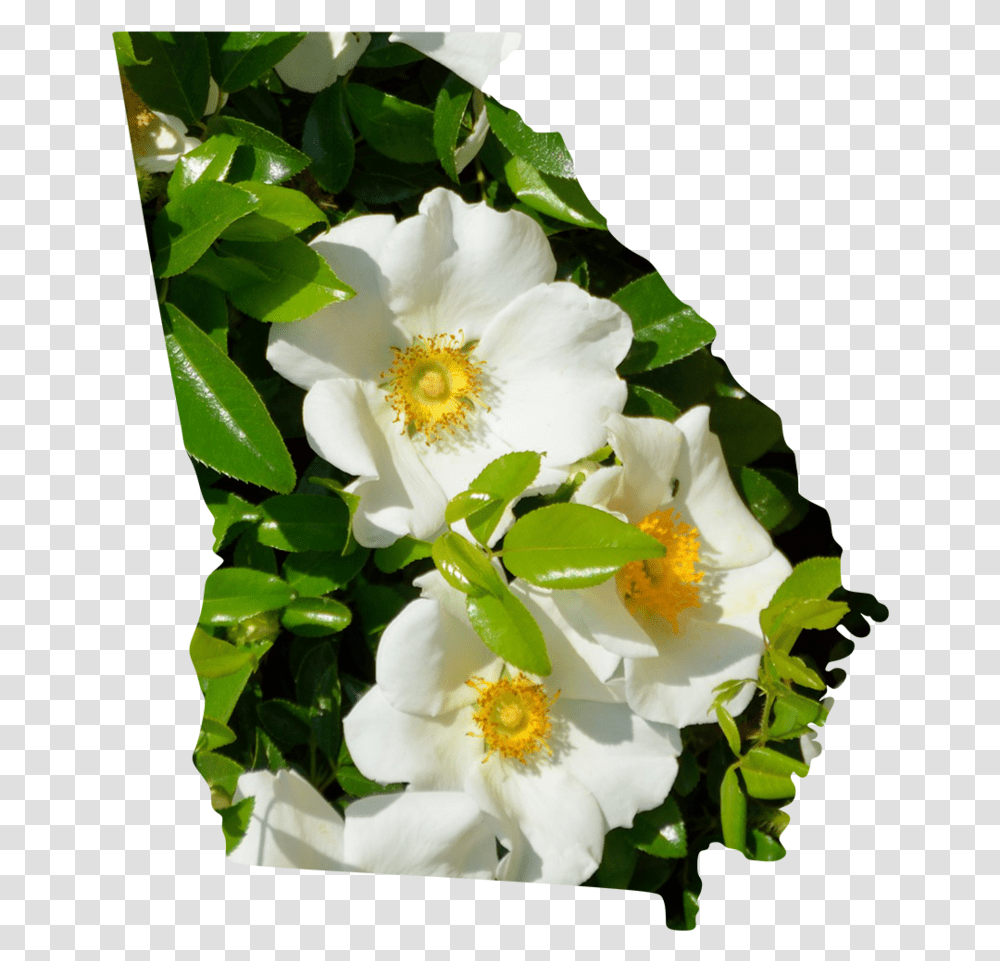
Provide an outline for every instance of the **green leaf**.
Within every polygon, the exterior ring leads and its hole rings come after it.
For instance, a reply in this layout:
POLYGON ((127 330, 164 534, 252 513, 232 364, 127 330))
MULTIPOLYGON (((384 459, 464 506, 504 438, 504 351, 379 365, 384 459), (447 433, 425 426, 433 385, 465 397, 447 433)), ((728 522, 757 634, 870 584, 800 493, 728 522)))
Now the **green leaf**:
MULTIPOLYGON (((796 477, 787 471, 778 469, 766 469, 762 468, 757 471, 765 480, 776 488, 779 493, 789 505, 790 509, 786 516, 770 530, 772 537, 791 530, 801 522, 809 510, 810 504, 798 491, 798 483, 796 477)), ((744 494, 748 489, 744 487, 744 494)))
POLYGON ((199 32, 133 32, 129 34, 136 65, 125 67, 126 78, 140 98, 152 109, 178 117, 190 127, 202 119, 208 101, 210 73, 209 53, 205 35, 199 32))
POLYGON ((785 856, 786 852, 779 840, 760 830, 755 828, 750 830, 747 847, 747 855, 754 860, 759 861, 771 862, 780 860, 785 856))
POLYGON ((721 374, 720 364, 711 354, 708 348, 702 348, 685 358, 660 368, 634 375, 632 382, 649 389, 671 402, 678 410, 683 411, 708 399, 721 374))
POLYGON ((233 92, 242 89, 265 73, 281 60, 305 37, 306 33, 252 32, 207 32, 206 36, 211 60, 212 74, 222 91, 233 92))
POLYGON ((293 601, 286 607, 282 616, 282 625, 294 634, 307 637, 319 637, 336 633, 344 629, 351 621, 351 612, 345 605, 333 599, 321 597, 300 597, 293 601))
POLYGON ((241 143, 230 171, 230 180, 235 181, 249 180, 275 184, 284 182, 307 167, 310 162, 309 156, 294 148, 277 135, 248 121, 233 117, 217 117, 209 126, 213 133, 226 132, 238 137, 241 143))
POLYGON ((521 158, 513 157, 506 164, 504 170, 508 184, 517 197, 528 206, 542 213, 573 225, 603 230, 607 229, 606 220, 591 203, 576 180, 557 177, 541 172, 521 158))
POLYGON ((235 674, 223 677, 200 680, 201 686, 205 696, 205 705, 204 716, 224 724, 228 722, 254 668, 252 663, 248 663, 235 674))
POLYGON ((791 656, 777 649, 772 648, 767 653, 782 679, 790 679, 796 683, 811 689, 824 692, 826 686, 817 674, 809 668, 805 664, 800 658, 791 656))
POLYGON ((324 487, 334 493, 344 504, 348 509, 347 534, 342 547, 342 553, 346 555, 357 549, 357 543, 353 536, 353 525, 354 517, 361 500, 360 495, 346 490, 341 482, 332 477, 318 476, 309 477, 309 483, 324 487))
POLYGON ((234 493, 213 488, 205 496, 206 502, 215 519, 213 534, 215 538, 213 550, 218 552, 222 546, 230 540, 234 526, 247 522, 255 522, 260 516, 256 507, 234 493))
POLYGON ((342 736, 342 727, 339 710, 335 709, 333 711, 316 714, 310 718, 311 738, 312 742, 316 747, 334 767, 342 736))
POLYGON ((365 797, 374 794, 389 793, 401 790, 405 786, 403 782, 383 785, 367 778, 352 764, 340 764, 337 769, 336 779, 346 793, 356 798, 365 797))
POLYGON ((221 817, 227 857, 237 848, 247 832, 254 808, 255 798, 248 797, 235 804, 223 809, 220 813, 221 817))
MULTIPOLYGON (((244 260, 264 281, 244 283, 227 290, 230 299, 237 308, 252 317, 267 322, 293 322, 310 316, 329 304, 350 299, 355 292, 337 277, 320 253, 295 236, 271 243, 256 243, 221 241, 219 251, 224 258, 244 260)), ((238 275, 233 275, 234 284, 238 275)))
POLYGON ((370 67, 381 68, 395 67, 423 60, 425 55, 403 42, 389 42, 387 34, 373 33, 369 44, 362 55, 358 63, 358 67, 366 68, 370 67))
POLYGON ((748 396, 742 399, 723 397, 715 398, 711 406, 710 430, 718 436, 723 448, 726 461, 730 469, 753 462, 765 453, 782 438, 781 420, 778 414, 754 398, 748 396))
POLYGON ((619 373, 625 375, 658 368, 684 358, 713 341, 716 336, 715 328, 677 298, 659 274, 654 272, 631 283, 610 298, 629 315, 633 326, 634 340, 628 354, 619 366, 619 373))
POLYGON ((317 597, 346 587, 365 564, 370 551, 359 548, 344 556, 338 551, 309 551, 289 554, 283 563, 282 574, 286 581, 302 596, 317 597))
POLYGON ((312 158, 311 173, 318 184, 329 193, 335 194, 344 189, 353 171, 355 159, 354 132, 348 115, 345 97, 345 81, 338 81, 317 94, 306 117, 302 142, 303 150, 312 158))
POLYGON ((433 187, 441 185, 443 179, 436 163, 416 164, 402 164, 385 157, 363 144, 358 147, 355 166, 346 189, 362 204, 377 205, 397 203, 422 194, 433 187))
POLYGON ((450 501, 446 508, 445 516, 447 523, 452 524, 464 518, 471 532, 481 544, 487 544, 501 520, 506 509, 535 479, 540 468, 541 456, 534 452, 512 452, 492 461, 472 482, 466 491, 462 492, 450 501))
POLYGON ((169 285, 168 302, 172 304, 206 333, 215 345, 223 352, 228 352, 228 331, 229 315, 225 297, 221 291, 204 281, 186 273, 173 278, 169 285))
POLYGON ((472 85, 457 75, 451 73, 440 90, 435 104, 433 120, 433 144, 438 158, 447 175, 453 182, 458 183, 458 174, 456 167, 455 152, 461 127, 473 90, 472 85))
POLYGON ((219 639, 196 627, 189 649, 192 662, 199 677, 207 679, 228 676, 239 672, 245 665, 253 660, 253 651, 236 648, 231 644, 219 639))
POLYGON ((232 743, 236 740, 236 735, 228 726, 206 716, 203 720, 195 753, 212 751, 219 747, 232 743))
POLYGON ((384 573, 393 573, 414 562, 432 556, 432 547, 430 543, 407 536, 400 538, 389 547, 377 549, 374 556, 375 564, 378 569, 384 573))
POLYGON ((193 184, 200 181, 223 181, 229 172, 235 153, 240 144, 239 139, 227 133, 221 133, 211 137, 199 146, 180 157, 168 181, 167 188, 168 199, 172 201, 178 198, 182 192, 193 184))
POLYGON ((671 796, 655 809, 636 814, 632 828, 627 830, 628 835, 635 847, 658 858, 684 858, 687 854, 687 842, 686 829, 681 812, 675 800, 671 796))
POLYGON ((359 83, 351 83, 347 88, 346 96, 348 108, 355 125, 370 146, 387 157, 405 163, 418 163, 434 161, 438 158, 433 141, 434 113, 430 109, 395 97, 383 91, 359 83))
POLYGON ((736 767, 729 767, 723 778, 720 796, 720 816, 724 842, 727 847, 746 853, 747 799, 740 785, 736 767))
POLYGON ((504 564, 511 573, 540 586, 559 589, 588 587, 604 582, 625 564, 632 561, 665 556, 665 548, 655 538, 603 511, 582 504, 553 504, 528 513, 516 522, 505 537, 502 554, 504 564))
POLYGON ((374 640, 406 605, 411 598, 402 594, 399 589, 380 584, 363 584, 354 590, 352 601, 355 612, 361 620, 366 637, 374 640))
POLYGON ((264 729, 282 750, 286 751, 300 744, 308 744, 311 734, 309 709, 286 700, 276 698, 260 703, 257 707, 257 715, 264 729))
POLYGON ((628 889, 636 864, 638 853, 625 829, 615 828, 605 836, 601 862, 594 876, 594 880, 600 887, 610 889, 628 889))
POLYGON ((768 738, 778 739, 798 737, 805 733, 813 722, 821 723, 820 717, 824 710, 821 704, 807 697, 788 691, 777 698, 774 707, 774 719, 767 729, 768 738))
POLYGON ((769 479, 759 472, 744 466, 739 473, 739 482, 745 499, 755 517, 767 531, 771 531, 791 514, 793 506, 781 491, 769 479))
POLYGON ((274 549, 259 542, 256 525, 244 531, 236 542, 233 557, 233 566, 250 568, 274 575, 278 574, 277 561, 274 549))
POLYGON ((721 704, 716 706, 716 712, 720 726, 733 753, 738 758, 741 754, 741 738, 735 722, 731 714, 721 704))
POLYGON ((149 64, 151 60, 140 61, 135 54, 131 38, 128 32, 113 32, 113 42, 116 54, 117 62, 120 68, 145 65, 149 64))
MULTIPOLYGON (((295 683, 297 701, 302 705, 328 709, 332 702, 332 691, 323 689, 322 685, 331 685, 336 676, 337 658, 337 650, 335 644, 328 641, 321 641, 313 646, 303 658, 296 672, 295 683), (327 675, 332 668, 333 674, 327 675)), ((340 693, 338 683, 336 689, 336 701, 339 705, 340 693)))
POLYGON ((673 422, 681 414, 681 410, 669 400, 647 387, 637 384, 629 383, 628 388, 628 394, 623 414, 630 417, 655 417, 673 422))
POLYGON ((777 606, 787 600, 826 599, 836 589, 841 586, 841 559, 837 557, 813 557, 796 565, 792 572, 778 588, 773 596, 771 604, 777 606))
POLYGON ((277 746, 267 734, 262 727, 258 726, 256 730, 255 756, 252 769, 258 769, 263 765, 273 773, 289 767, 277 746))
POLYGON ((491 594, 499 596, 506 586, 481 550, 457 533, 448 531, 438 537, 432 545, 432 556, 436 566, 448 583, 466 595, 479 596, 491 594))
POLYGON ((748 794, 753 797, 766 800, 775 800, 794 796, 795 790, 790 774, 795 773, 802 777, 808 774, 808 765, 770 748, 757 746, 753 748, 742 760, 741 769, 746 785, 748 794))
POLYGON ((163 208, 157 216, 153 228, 153 241, 157 252, 153 264, 154 275, 161 278, 173 276, 187 270, 197 261, 230 224, 249 213, 260 205, 255 197, 229 184, 212 181, 199 181, 191 185, 163 208))
POLYGON ((300 191, 271 184, 241 182, 234 185, 259 201, 259 205, 254 212, 227 227, 221 237, 226 240, 256 243, 278 241, 291 237, 315 223, 327 223, 325 214, 300 191))
POLYGON ((209 752, 195 754, 194 761, 196 767, 213 790, 220 789, 231 798, 236 790, 238 779, 244 770, 240 764, 228 757, 209 752))
POLYGON ((573 161, 562 136, 559 132, 540 133, 531 129, 516 112, 503 106, 490 97, 486 102, 486 106, 490 127, 504 146, 511 154, 524 160, 541 173, 560 178, 574 178, 573 161))
POLYGON ((262 520, 259 529, 259 537, 262 543, 288 552, 307 551, 327 551, 341 549, 346 536, 348 520, 348 512, 342 501, 321 495, 293 494, 270 498, 260 506, 262 520))
POLYGON ((283 608, 293 599, 294 593, 288 585, 279 578, 257 570, 235 568, 221 568, 211 573, 206 580, 203 606, 199 621, 203 624, 234 624, 261 612, 283 608))
POLYGON ((290 491, 295 485, 295 471, 283 440, 263 403, 244 373, 218 347, 209 336, 172 304, 165 304, 163 313, 166 344, 186 448, 193 457, 224 474, 277 491, 290 491))
POLYGON ((544 636, 525 606, 504 585, 498 594, 467 595, 466 600, 467 611, 471 624, 487 647, 509 664, 525 672, 540 676, 547 676, 552 670, 545 646, 544 636))

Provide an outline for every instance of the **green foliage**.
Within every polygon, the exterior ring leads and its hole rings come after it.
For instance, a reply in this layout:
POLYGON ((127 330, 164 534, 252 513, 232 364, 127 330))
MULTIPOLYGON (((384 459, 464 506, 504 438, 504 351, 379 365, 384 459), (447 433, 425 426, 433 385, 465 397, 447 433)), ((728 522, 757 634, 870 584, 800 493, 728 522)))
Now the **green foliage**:
POLYGON ((206 625, 225 625, 234 624, 261 612, 283 608, 293 599, 294 591, 280 578, 250 568, 220 568, 210 574, 206 580, 204 601, 199 623, 206 625))
POLYGON ((248 797, 236 804, 225 808, 220 812, 227 856, 234 851, 246 834, 254 808, 255 798, 248 797))
POLYGON ((207 139, 202 144, 180 158, 168 181, 167 194, 169 200, 174 201, 191 185, 200 181, 224 181, 228 174, 234 157, 241 141, 231 134, 221 133, 207 139))
POLYGON ((541 456, 534 452, 515 452, 503 456, 492 462, 472 481, 467 490, 455 496, 447 505, 445 519, 451 525, 464 518, 470 531, 482 545, 488 543, 508 507, 535 479, 540 468, 541 456))
POLYGON ((392 546, 375 550, 375 563, 377 568, 384 573, 391 574, 419 560, 431 557, 433 547, 430 543, 406 536, 399 538, 392 546))
POLYGON ((351 622, 351 612, 344 604, 330 598, 320 597, 302 597, 294 599, 285 609, 281 621, 283 627, 295 634, 308 637, 318 637, 336 633, 344 629, 351 622))
POLYGON ((354 167, 355 154, 354 135, 346 105, 345 96, 346 83, 339 81, 321 91, 314 100, 306 118, 303 134, 303 150, 313 160, 309 171, 322 188, 332 194, 336 194, 346 186, 354 167))
POLYGON ((353 82, 347 89, 346 100, 352 120, 369 145, 384 156, 403 163, 420 163, 438 159, 433 139, 434 112, 426 107, 398 98, 378 89, 353 82))
POLYGON ((260 506, 261 520, 258 535, 262 543, 288 552, 307 551, 329 551, 341 548, 346 538, 349 520, 347 508, 341 500, 320 495, 295 494, 272 497, 260 506))
POLYGON ((305 37, 305 33, 211 32, 206 34, 213 76, 222 91, 235 92, 251 84, 281 60, 305 37))
POLYGON ((564 179, 573 178, 574 174, 573 162, 562 135, 557 132, 541 133, 532 131, 514 111, 503 106, 490 97, 485 104, 491 129, 502 144, 511 154, 528 162, 541 174, 564 179))
POLYGON ((229 133, 239 138, 241 144, 236 154, 229 176, 230 181, 256 181, 272 184, 283 183, 306 168, 310 162, 309 156, 291 146, 274 133, 249 121, 230 116, 217 118, 210 126, 211 133, 229 133))
POLYGON ((197 32, 133 32, 129 34, 132 49, 123 41, 117 46, 133 64, 124 67, 124 74, 139 97, 152 109, 178 117, 190 127, 200 121, 205 111, 209 93, 210 66, 208 46, 205 34, 197 32))
POLYGON ((459 182, 456 164, 455 152, 464 117, 474 89, 468 82, 453 74, 445 82, 441 88, 434 107, 433 128, 433 143, 436 155, 448 177, 455 183, 459 182))
POLYGON ((291 237, 318 222, 326 223, 326 218, 322 211, 303 194, 295 190, 275 185, 249 182, 235 184, 259 202, 253 212, 226 228, 221 235, 225 240, 256 242, 279 241, 291 237))

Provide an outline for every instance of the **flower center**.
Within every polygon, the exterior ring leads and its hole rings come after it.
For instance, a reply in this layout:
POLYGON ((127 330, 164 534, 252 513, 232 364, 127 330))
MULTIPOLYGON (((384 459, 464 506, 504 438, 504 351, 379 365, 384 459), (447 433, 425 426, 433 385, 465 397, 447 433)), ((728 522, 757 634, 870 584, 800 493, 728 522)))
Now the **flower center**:
POLYGON ((160 121, 153 112, 139 97, 122 74, 123 97, 126 111, 126 118, 133 149, 137 156, 148 156, 151 152, 151 143, 148 135, 153 125, 160 125, 160 121))
POLYGON ((521 673, 516 680, 505 678, 492 683, 476 676, 465 682, 478 691, 477 709, 473 715, 481 733, 469 732, 469 736, 480 737, 486 741, 487 753, 483 760, 484 764, 495 752, 504 758, 513 758, 527 765, 526 758, 543 750, 551 755, 552 751, 547 742, 551 731, 549 708, 559 695, 548 698, 542 685, 533 683, 521 673))
POLYGON ((380 375, 383 380, 381 387, 387 391, 386 399, 395 411, 395 420, 404 422, 404 432, 412 436, 418 432, 423 434, 428 444, 444 433, 453 433, 468 426, 469 415, 481 401, 483 362, 470 357, 476 343, 463 344, 460 330, 457 335, 443 334, 428 338, 417 336, 411 346, 405 349, 392 347, 393 361, 391 367, 380 375))
POLYGON ((698 584, 704 576, 703 572, 695 570, 695 565, 700 563, 698 530, 681 521, 677 512, 670 508, 647 515, 638 524, 639 529, 653 536, 666 547, 665 557, 631 562, 620 569, 616 576, 618 592, 633 617, 640 611, 659 615, 669 622, 675 634, 679 632, 677 615, 684 609, 700 606, 698 584))

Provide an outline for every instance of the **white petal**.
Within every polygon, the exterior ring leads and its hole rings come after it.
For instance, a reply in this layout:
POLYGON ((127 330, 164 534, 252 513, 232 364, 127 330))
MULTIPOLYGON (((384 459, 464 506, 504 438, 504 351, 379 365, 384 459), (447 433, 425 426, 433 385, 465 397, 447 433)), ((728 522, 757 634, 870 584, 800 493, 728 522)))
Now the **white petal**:
POLYGON ((631 322, 612 301, 595 299, 571 283, 556 283, 531 289, 499 314, 483 333, 477 352, 486 362, 490 380, 492 410, 483 416, 495 432, 516 449, 545 452, 551 464, 568 464, 592 453, 606 442, 605 416, 623 409, 627 387, 614 371, 631 344, 631 322))
POLYGON ((725 571, 708 571, 702 582, 701 608, 691 610, 691 617, 703 620, 726 620, 738 615, 747 614, 756 617, 770 602, 777 589, 792 571, 792 567, 784 556, 779 551, 773 551, 768 556, 752 565, 725 571))
MULTIPOLYGON (((708 622, 691 617, 681 621, 682 634, 674 636, 666 625, 659 641, 661 652, 660 657, 625 660, 626 694, 629 706, 643 718, 680 727, 715 721, 709 710, 715 697, 714 688, 725 681, 755 677, 764 648, 763 638, 751 615, 742 615, 727 623, 708 622)), ((728 706, 732 713, 740 713, 749 702, 753 689, 751 685, 728 706)))
POLYGON ((766 557, 774 549, 769 535, 748 510, 733 486, 718 438, 709 431, 709 407, 700 405, 681 416, 675 424, 684 433, 686 440, 676 471, 679 482, 676 505, 699 531, 702 561, 719 568, 732 568, 750 565, 766 557))
MULTIPOLYGON (((521 843, 515 834, 510 868, 505 880, 542 882, 553 884, 580 884, 593 874, 600 862, 607 825, 596 799, 565 767, 548 765, 544 761, 536 767, 526 768, 514 761, 508 761, 504 767, 494 766, 495 756, 485 766, 485 777, 478 787, 471 785, 466 790, 487 792, 505 816, 516 823, 524 839, 521 843)), ((490 802, 484 797, 477 797, 481 807, 490 802)))
POLYGON ((617 499, 609 505, 625 514, 634 525, 672 500, 672 481, 675 476, 685 436, 674 424, 655 418, 635 418, 613 415, 606 420, 611 444, 623 464, 624 471, 622 488, 617 499))
POLYGON ((386 280, 385 299, 403 327, 413 336, 463 332, 466 342, 480 338, 490 320, 521 293, 555 278, 555 261, 547 239, 536 221, 516 211, 498 212, 482 204, 468 205, 452 191, 441 188, 429 192, 420 203, 419 215, 402 221, 383 248, 380 261, 386 280))
POLYGON ((636 813, 654 808, 663 802, 672 787, 677 771, 677 759, 682 749, 679 731, 669 725, 650 724, 638 717, 625 704, 600 704, 570 700, 559 704, 559 715, 566 720, 568 745, 563 761, 576 778, 595 796, 610 827, 631 826, 636 813))
POLYGON ((452 32, 446 33, 422 32, 394 32, 389 35, 390 42, 403 42, 442 64, 477 88, 482 89, 486 80, 505 58, 521 46, 521 33, 452 32))
POLYGON ((136 139, 135 146, 136 164, 150 173, 169 172, 173 170, 179 158, 192 149, 200 145, 201 141, 196 138, 188 136, 186 125, 180 118, 160 112, 154 112, 155 122, 151 121, 136 139))
POLYGON ((323 870, 350 870, 344 859, 344 823, 338 811, 298 773, 287 768, 275 773, 268 771, 256 771, 241 775, 233 801, 255 797, 254 809, 246 835, 229 857, 239 863, 257 866, 323 870))
POLYGON ((480 112, 471 132, 465 140, 455 151, 456 173, 460 173, 475 158, 482 146, 490 129, 487 113, 484 107, 480 112))
POLYGON ((365 32, 314 32, 309 34, 274 67, 281 79, 289 86, 305 92, 317 93, 354 68, 370 41, 370 34, 365 32))
POLYGON ((434 536, 443 524, 446 497, 420 460, 413 441, 401 433, 383 393, 372 384, 345 380, 327 380, 317 383, 307 394, 303 408, 303 420, 308 440, 313 449, 333 465, 360 478, 347 488, 361 498, 354 520, 354 533, 360 544, 370 547, 387 546, 405 534, 426 540, 434 536))
POLYGON ((350 300, 326 306, 310 317, 293 323, 272 323, 270 331, 267 359, 280 375, 307 390, 318 381, 335 377, 353 378, 376 382, 393 361, 390 346, 405 346, 408 341, 393 325, 392 317, 381 297, 382 274, 377 262, 379 252, 397 223, 391 215, 368 215, 354 218, 334 227, 311 245, 329 264, 336 274, 357 293, 350 300))
POLYGON ((462 790, 468 778, 476 773, 484 755, 483 740, 468 735, 478 730, 472 718, 472 706, 434 718, 419 717, 396 710, 385 698, 377 685, 361 698, 344 720, 344 734, 348 749, 357 767, 365 776, 382 783, 408 782, 416 790, 462 790))
POLYGON ((346 860, 362 870, 385 874, 462 877, 493 879, 496 870, 497 859, 492 819, 483 814, 469 796, 456 792, 407 792, 397 794, 375 795, 355 801, 345 811, 344 848, 346 860))
POLYGON ((466 683, 473 675, 495 682, 499 677, 503 664, 484 644, 465 619, 453 618, 435 599, 419 598, 408 605, 386 628, 380 641, 376 661, 376 677, 379 688, 387 701, 398 711, 433 717, 473 704, 478 693, 466 683))
POLYGON ((619 465, 599 468, 584 480, 573 496, 573 501, 590 506, 606 507, 620 497, 623 483, 623 467, 619 465))

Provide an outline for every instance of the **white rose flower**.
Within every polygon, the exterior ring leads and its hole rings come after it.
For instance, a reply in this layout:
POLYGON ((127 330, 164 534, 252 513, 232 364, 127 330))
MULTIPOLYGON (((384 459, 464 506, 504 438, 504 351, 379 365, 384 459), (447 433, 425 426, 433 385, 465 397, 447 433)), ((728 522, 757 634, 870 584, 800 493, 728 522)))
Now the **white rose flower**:
POLYGON ((344 721, 345 738, 353 760, 365 775, 380 782, 405 781, 415 790, 463 791, 498 822, 500 842, 508 849, 496 872, 500 880, 579 884, 591 876, 601 861, 605 834, 612 828, 632 825, 635 813, 660 805, 673 785, 682 744, 674 727, 646 722, 617 700, 568 644, 542 620, 553 670, 546 679, 506 671, 504 663, 487 649, 468 623, 462 596, 433 571, 417 581, 425 595, 407 606, 383 633, 376 660, 376 684, 353 708, 344 721))
POLYGON ((233 803, 248 797, 256 798, 247 833, 229 856, 235 862, 249 865, 319 870, 358 871, 386 874, 465 877, 493 879, 497 863, 495 836, 490 820, 471 799, 458 792, 406 792, 371 796, 354 801, 342 816, 305 778, 290 769, 277 772, 256 771, 241 775, 233 803))
MULTIPOLYGON (((730 478, 718 438, 709 431, 709 407, 701 406, 686 412, 675 424, 652 418, 609 417, 610 443, 623 464, 598 470, 584 481, 575 497, 579 502, 608 509, 660 540, 668 548, 664 559, 633 562, 604 584, 584 590, 549 591, 527 586, 526 592, 559 625, 565 636, 642 718, 678 726, 712 722, 713 688, 725 681, 756 677, 765 644, 758 616, 792 568, 741 500, 730 478), (613 678, 618 656, 623 659, 624 681, 613 678)), ((747 685, 727 706, 733 715, 743 711, 753 695, 753 685, 747 685)))
POLYGON ((366 32, 311 32, 276 65, 275 69, 282 81, 289 86, 305 92, 315 93, 331 85, 338 77, 343 76, 353 69, 370 42, 370 34, 366 32))
POLYGON ((312 244, 358 295, 299 322, 272 325, 267 358, 281 375, 308 391, 303 408, 304 426, 312 448, 333 465, 359 478, 347 488, 361 497, 355 517, 355 535, 362 546, 384 547, 405 534, 428 540, 442 529, 446 503, 494 459, 513 450, 533 450, 546 454, 535 487, 558 484, 566 476, 565 467, 606 443, 605 416, 623 408, 627 388, 615 371, 631 343, 631 321, 612 301, 594 298, 570 282, 553 282, 557 265, 540 225, 519 212, 497 212, 483 204, 468 205, 455 193, 438 188, 424 197, 417 215, 398 223, 390 215, 365 215, 336 226, 312 244))

